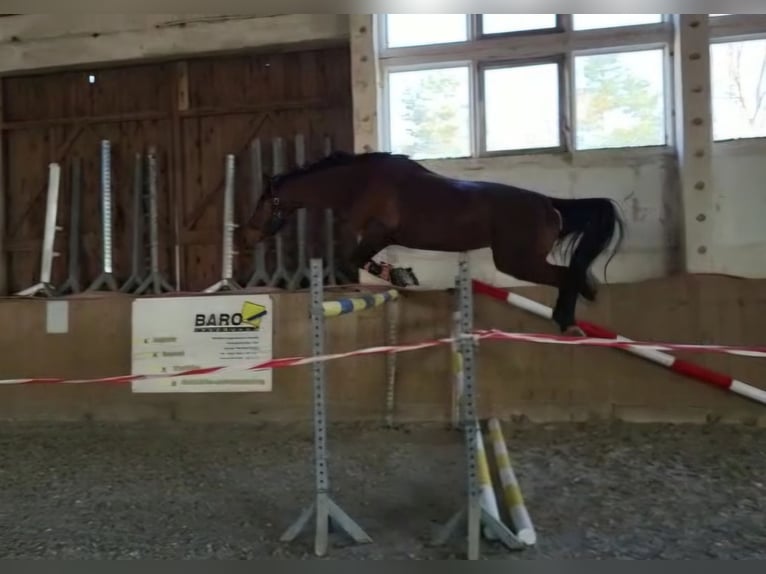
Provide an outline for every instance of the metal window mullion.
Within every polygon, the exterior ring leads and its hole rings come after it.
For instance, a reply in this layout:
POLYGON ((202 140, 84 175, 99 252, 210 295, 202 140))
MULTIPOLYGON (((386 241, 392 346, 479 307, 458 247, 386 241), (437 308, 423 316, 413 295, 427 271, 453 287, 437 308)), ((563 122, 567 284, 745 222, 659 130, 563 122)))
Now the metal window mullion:
MULTIPOLYGON (((574 76, 574 58, 572 49, 567 49, 564 54, 559 77, 559 92, 561 115, 560 122, 561 142, 566 152, 571 154, 575 152, 576 130, 576 92, 574 76)), ((565 34, 571 34, 573 30, 573 14, 558 14, 558 24, 563 30, 565 34)))
POLYGON ((485 68, 477 62, 477 88, 476 92, 477 102, 477 114, 480 133, 478 152, 479 157, 484 157, 487 153, 486 107, 486 87, 484 71, 485 68))

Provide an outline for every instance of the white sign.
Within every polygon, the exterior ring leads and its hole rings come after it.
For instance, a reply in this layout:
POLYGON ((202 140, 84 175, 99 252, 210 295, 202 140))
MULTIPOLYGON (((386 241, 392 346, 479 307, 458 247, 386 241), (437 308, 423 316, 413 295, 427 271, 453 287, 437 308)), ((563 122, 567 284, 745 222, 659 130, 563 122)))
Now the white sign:
MULTIPOLYGON (((143 298, 134 300, 132 307, 132 374, 173 374, 196 368, 240 365, 244 363, 253 364, 272 359, 273 317, 272 298, 267 295, 217 294, 208 296, 143 298)), ((272 370, 256 370, 184 377, 181 376, 132 382, 132 390, 137 393, 220 392, 268 392, 272 390, 272 370)))

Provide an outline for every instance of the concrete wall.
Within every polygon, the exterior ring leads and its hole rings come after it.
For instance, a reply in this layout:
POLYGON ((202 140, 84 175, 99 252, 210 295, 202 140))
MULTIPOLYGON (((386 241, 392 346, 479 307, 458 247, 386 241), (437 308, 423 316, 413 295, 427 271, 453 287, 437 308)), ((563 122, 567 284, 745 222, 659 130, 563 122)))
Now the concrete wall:
POLYGON ((766 138, 718 143, 713 146, 712 169, 715 197, 715 208, 717 212, 715 232, 714 255, 718 273, 744 277, 759 278, 766 277, 766 161, 766 138))
MULTIPOLYGON (((581 420, 590 417, 614 418, 631 421, 661 420, 702 422, 710 418, 766 425, 763 406, 675 374, 630 355, 608 349, 579 348, 487 341, 478 350, 479 409, 483 417, 525 415, 536 421, 581 420)), ((272 393, 193 394, 132 394, 129 385, 0 385, 0 419, 31 420, 197 420, 230 421, 307 420, 311 414, 310 366, 275 370, 272 393)), ((760 344, 766 315, 765 281, 746 281, 722 277, 680 277, 606 287, 599 305, 582 308, 583 317, 606 324, 636 339, 760 344)), ((44 300, 0 299, 0 317, 7 328, 0 331, 0 379, 35 376, 98 377, 130 373, 130 295, 97 294, 70 299, 70 333, 46 334, 44 300)), ((447 347, 398 354, 396 409, 398 421, 448 421, 451 373, 447 347)), ((328 400, 332 420, 383 420, 386 384, 384 355, 327 362, 328 400)), ((452 296, 442 290, 402 294, 398 337, 401 342, 417 342, 449 334, 452 296)), ((278 293, 274 295, 274 357, 310 354, 307 293, 278 293)), ((385 309, 380 308, 326 320, 328 353, 380 345, 385 339, 385 309)), ((476 298, 475 327, 527 332, 553 332, 553 325, 494 300, 476 298)), ((766 364, 759 359, 694 354, 687 357, 766 388, 766 364)), ((551 305, 554 291, 537 286, 520 289, 526 295, 551 305)), ((327 300, 338 296, 328 289, 327 300)))

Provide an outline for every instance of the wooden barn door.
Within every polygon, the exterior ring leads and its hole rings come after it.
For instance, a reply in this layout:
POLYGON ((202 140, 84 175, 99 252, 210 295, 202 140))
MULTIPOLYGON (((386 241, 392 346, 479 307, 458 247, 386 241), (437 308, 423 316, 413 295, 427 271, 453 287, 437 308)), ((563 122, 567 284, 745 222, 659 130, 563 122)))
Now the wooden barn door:
MULTIPOLYGON (((346 47, 267 55, 252 55, 191 61, 184 68, 181 93, 188 91, 188 102, 182 102, 180 137, 183 169, 182 222, 183 275, 188 289, 202 290, 219 280, 221 272, 221 238, 225 155, 231 153, 236 155, 236 183, 235 218, 237 223, 244 224, 252 210, 250 198, 251 180, 250 144, 256 137, 262 142, 264 170, 271 172, 271 140, 276 137, 285 138, 289 166, 294 165, 294 149, 289 144, 297 134, 303 134, 306 144, 306 158, 310 161, 322 156, 324 137, 330 138, 334 149, 353 150, 349 51, 346 47)), ((240 227, 235 241, 239 254, 235 262, 235 274, 242 275, 252 264, 251 248, 244 240, 245 234, 240 227)))
MULTIPOLYGON (((270 172, 270 140, 276 136, 290 140, 301 133, 306 139, 306 157, 310 160, 322 155, 324 138, 330 137, 335 149, 353 149, 349 51, 347 46, 322 49, 272 54, 250 54, 96 70, 65 72, 3 79, 2 127, 6 197, 5 255, 8 265, 7 290, 12 293, 36 283, 44 225, 48 162, 60 162, 62 169, 58 222, 63 230, 57 234, 53 281, 58 286, 66 280, 70 205, 70 171, 75 157, 83 162, 80 281, 86 287, 101 273, 100 141, 107 138, 112 144, 114 243, 114 272, 120 284, 130 275, 134 155, 154 146, 158 153, 158 202, 160 222, 161 270, 175 284, 175 246, 180 250, 181 290, 199 291, 220 279, 224 164, 226 153, 237 156, 236 223, 244 223, 251 212, 249 146, 254 137, 265 143, 264 164, 270 172)), ((239 256, 234 265, 238 274, 248 274, 253 257, 240 228, 236 240, 239 256)))
MULTIPOLYGON (((54 260, 53 285, 60 285, 66 278, 71 190, 71 170, 75 157, 82 161, 82 184, 80 281, 86 287, 101 271, 100 141, 107 138, 112 144, 114 243, 114 266, 117 277, 127 277, 130 271, 130 242, 134 154, 153 144, 164 157, 170 153, 170 86, 165 66, 153 65, 86 72, 70 72, 3 79, 3 131, 5 155, 6 223, 5 243, 9 269, 8 290, 13 293, 37 282, 45 217, 48 163, 59 162, 62 170, 57 223, 64 229, 57 234, 56 249, 62 255, 54 260)), ((172 199, 165 189, 159 206, 162 220, 167 219, 172 199)))

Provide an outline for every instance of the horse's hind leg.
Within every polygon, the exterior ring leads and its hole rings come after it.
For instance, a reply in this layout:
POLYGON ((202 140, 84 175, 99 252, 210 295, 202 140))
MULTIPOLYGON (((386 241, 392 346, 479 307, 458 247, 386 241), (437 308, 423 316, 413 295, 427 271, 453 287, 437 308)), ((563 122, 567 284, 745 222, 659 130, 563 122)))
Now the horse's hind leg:
POLYGON ((563 333, 579 336, 585 335, 576 323, 575 312, 578 293, 577 286, 571 281, 568 268, 562 266, 549 263, 544 256, 528 256, 514 259, 503 257, 494 257, 495 264, 499 271, 512 276, 522 281, 558 288, 558 296, 553 311, 552 318, 557 324, 563 333))

